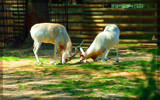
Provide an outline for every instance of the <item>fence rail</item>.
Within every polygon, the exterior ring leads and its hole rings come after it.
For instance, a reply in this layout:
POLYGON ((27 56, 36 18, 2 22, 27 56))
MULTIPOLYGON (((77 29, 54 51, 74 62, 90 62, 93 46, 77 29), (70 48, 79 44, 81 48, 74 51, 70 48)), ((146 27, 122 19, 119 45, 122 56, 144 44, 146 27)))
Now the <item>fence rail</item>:
POLYGON ((117 4, 149 4, 147 3, 151 4, 154 4, 160 2, 157 0, 131 0, 133 1, 129 0, 85 0, 86 2, 84 3, 91 4, 104 4, 108 3, 117 4))
MULTIPOLYGON (((106 26, 110 24, 115 24, 119 27, 121 32, 120 35, 120 43, 158 43, 156 36, 160 34, 159 30, 160 26, 158 22, 158 12, 160 8, 157 6, 160 1, 158 0, 133 0, 135 1, 127 0, 84 0, 83 4, 58 4, 48 3, 49 7, 50 21, 54 23, 60 23, 66 26, 68 32, 71 38, 74 45, 76 45, 83 40, 85 40, 83 46, 89 46, 98 33, 100 33, 105 27, 106 26), (127 8, 128 7, 123 7, 123 4, 128 5, 134 5, 138 4, 143 5, 152 5, 152 6, 143 7, 145 6, 138 7, 134 6, 136 7, 131 6, 127 8), (115 6, 118 5, 120 6, 115 6)), ((0 43, 2 47, 6 45, 3 41, 4 40, 15 36, 22 35, 25 27, 26 13, 27 10, 26 5, 26 0, 2 0, 2 2, 0 2, 0 5, 4 5, 3 6, 0 10, 0 14, 4 16, 0 16, 0 35, 5 34, 4 38, 0 38, 1 43, 0 43)))
POLYGON ((158 0, 136 0, 132 1, 128 0, 85 0, 84 4, 71 5, 71 4, 67 5, 63 5, 59 4, 55 5, 52 4, 50 7, 50 11, 55 13, 51 13, 51 21, 53 22, 57 22, 63 24, 66 22, 61 20, 61 16, 64 16, 65 14, 62 10, 66 7, 68 7, 68 21, 69 25, 68 30, 74 45, 77 45, 79 41, 85 40, 84 45, 85 46, 89 46, 98 33, 100 33, 105 27, 106 26, 110 24, 116 24, 120 29, 121 30, 120 43, 157 43, 157 40, 153 37, 155 37, 159 34, 160 34, 157 30, 160 26, 157 22, 158 17, 157 14, 158 9, 157 6, 158 0), (145 7, 138 8, 134 7, 128 8, 124 8, 120 6, 117 7, 119 8, 113 7, 117 4, 143 4, 151 4, 155 6, 145 8, 145 7), (106 8, 105 5, 110 5, 112 6, 106 8))
POLYGON ((23 37, 25 25, 25 21, 24 21, 26 18, 25 13, 26 15, 26 0, 2 0, 0 3, 1 6, 2 4, 2 7, 0 7, 0 16, 1 14, 0 19, 0 37, 4 37, 2 38, 0 38, 0 47, 4 47, 5 46, 9 44, 7 43, 14 42, 15 42, 16 37, 22 35, 23 37))

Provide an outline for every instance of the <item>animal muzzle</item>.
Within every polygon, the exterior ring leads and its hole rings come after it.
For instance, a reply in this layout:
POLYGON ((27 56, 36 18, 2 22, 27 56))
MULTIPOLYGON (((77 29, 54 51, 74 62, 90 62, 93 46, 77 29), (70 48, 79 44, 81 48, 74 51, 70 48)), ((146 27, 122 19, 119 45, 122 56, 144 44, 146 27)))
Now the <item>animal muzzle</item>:
POLYGON ((65 58, 66 62, 67 62, 73 59, 71 58, 73 57, 70 57, 66 59, 65 58))
POLYGON ((78 46, 75 47, 75 53, 70 57, 66 58, 64 62, 61 61, 62 64, 67 63, 65 62, 71 61, 73 57, 75 57, 78 51, 78 47, 79 49, 80 47, 83 43, 85 41, 81 41, 83 42, 78 46))

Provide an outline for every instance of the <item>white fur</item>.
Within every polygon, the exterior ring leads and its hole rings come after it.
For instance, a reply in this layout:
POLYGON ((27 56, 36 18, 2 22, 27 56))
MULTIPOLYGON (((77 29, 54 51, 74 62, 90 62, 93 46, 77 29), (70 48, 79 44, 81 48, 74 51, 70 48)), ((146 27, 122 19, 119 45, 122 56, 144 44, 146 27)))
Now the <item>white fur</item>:
POLYGON ((94 56, 99 55, 97 56, 102 55, 102 57, 101 61, 104 61, 108 59, 107 57, 110 50, 110 49, 116 45, 117 47, 117 62, 119 61, 118 54, 118 50, 119 38, 120 32, 119 28, 116 25, 112 24, 114 25, 109 25, 105 27, 104 31, 98 34, 90 46, 86 51, 85 54, 83 51, 82 54, 86 59, 91 58, 93 57, 94 61, 97 57, 94 58, 94 56))
POLYGON ((30 31, 32 39, 34 40, 34 47, 33 51, 37 60, 37 61, 40 65, 41 63, 38 57, 38 50, 40 47, 42 43, 49 43, 54 44, 54 64, 56 64, 56 53, 58 48, 62 56, 63 54, 62 59, 62 63, 63 63, 67 62, 64 60, 69 57, 71 57, 72 45, 70 38, 68 35, 68 34, 64 26, 59 24, 53 23, 38 23, 40 24, 36 24, 32 26, 30 31))

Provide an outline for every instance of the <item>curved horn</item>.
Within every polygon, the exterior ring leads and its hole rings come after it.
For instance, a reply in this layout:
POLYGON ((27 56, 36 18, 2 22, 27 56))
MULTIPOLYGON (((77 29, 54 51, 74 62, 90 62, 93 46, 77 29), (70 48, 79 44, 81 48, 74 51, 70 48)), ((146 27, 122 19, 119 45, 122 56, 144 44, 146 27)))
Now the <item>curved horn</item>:
POLYGON ((69 60, 70 60, 76 55, 78 51, 78 47, 79 47, 83 44, 84 40, 83 40, 81 44, 75 47, 75 53, 71 56, 69 60))
POLYGON ((79 47, 83 44, 84 40, 83 40, 79 46, 76 47, 79 47))

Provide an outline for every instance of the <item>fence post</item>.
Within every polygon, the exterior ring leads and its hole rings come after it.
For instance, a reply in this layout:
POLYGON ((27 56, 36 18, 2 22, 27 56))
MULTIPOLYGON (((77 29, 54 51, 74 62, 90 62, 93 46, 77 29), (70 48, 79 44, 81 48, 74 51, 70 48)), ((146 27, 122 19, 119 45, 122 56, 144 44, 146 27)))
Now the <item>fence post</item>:
MULTIPOLYGON (((159 70, 160 68, 160 25, 159 27, 160 23, 160 1, 158 1, 157 4, 157 10, 158 8, 157 13, 158 18, 157 21, 158 25, 157 30, 158 34, 157 35, 157 49, 158 47, 157 52, 157 70, 159 70)), ((160 72, 158 72, 157 75, 157 91, 156 89, 157 96, 157 98, 160 93, 160 82, 158 78, 160 77, 160 72)))
MULTIPOLYGON (((4 99, 3 98, 3 61, 4 60, 0 61, 0 100, 4 99)), ((1 1, 2 5, 2 17, 4 17, 4 0, 1 1)), ((0 57, 4 56, 3 55, 3 50, 0 46, 0 57)), ((1 30, 3 31, 2 34, 2 39, 4 39, 5 31, 5 29, 1 30)), ((2 21, 3 25, 5 24, 3 19, 3 23, 2 21)), ((2 43, 4 44, 4 40, 2 43)), ((5 45, 1 46, 4 47, 4 46, 5 45)), ((4 28, 4 27, 3 26, 3 28, 4 28)))
POLYGON ((158 31, 157 40, 157 45, 160 50, 160 25, 159 27, 160 23, 160 1, 158 1, 157 4, 157 8, 158 8, 157 12, 158 20, 157 18, 158 23, 157 21, 158 25, 157 30, 158 31))
POLYGON ((158 1, 157 4, 157 14, 158 18, 157 21, 158 25, 157 30, 158 34, 157 35, 157 48, 158 46, 157 55, 157 59, 158 65, 158 69, 160 69, 160 25, 159 27, 160 23, 160 1, 158 1))

